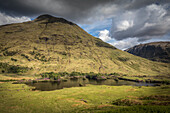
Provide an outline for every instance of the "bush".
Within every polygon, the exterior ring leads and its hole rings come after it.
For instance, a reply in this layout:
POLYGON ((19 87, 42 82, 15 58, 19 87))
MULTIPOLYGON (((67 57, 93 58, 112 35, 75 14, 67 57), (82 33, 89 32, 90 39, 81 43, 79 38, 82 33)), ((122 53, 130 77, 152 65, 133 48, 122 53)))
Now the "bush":
POLYGON ((30 61, 29 56, 25 55, 26 54, 22 54, 20 55, 24 57, 29 61, 30 61))
POLYGON ((61 76, 69 76, 71 75, 67 72, 59 72, 58 74, 61 76))
POLYGON ((11 61, 15 61, 16 63, 17 59, 11 58, 11 61))
POLYGON ((32 54, 30 55, 34 55, 36 53, 33 51, 28 53, 32 54))
POLYGON ((69 75, 72 76, 80 76, 83 75, 79 72, 73 72, 69 75))
POLYGON ((6 51, 2 54, 5 56, 13 56, 19 52, 15 51, 6 51))
POLYGON ((61 77, 59 73, 49 72, 44 73, 40 74, 42 78, 47 78, 55 80, 59 79, 61 77))
POLYGON ((38 60, 46 62, 50 60, 51 59, 47 59, 44 55, 43 57, 40 53, 36 53, 34 58, 38 60))
POLYGON ((93 79, 106 79, 106 75, 108 74, 96 73, 92 72, 88 73, 74 72, 69 73, 67 72, 60 72, 56 73, 52 72, 47 72, 40 74, 42 78, 48 78, 56 80, 63 76, 68 76, 72 77, 81 76, 86 76, 86 78, 93 79))
POLYGON ((34 50, 37 50, 36 46, 35 48, 34 46, 34 50))
POLYGON ((120 74, 118 73, 111 73, 108 75, 120 76, 120 74))
POLYGON ((23 73, 27 71, 28 69, 25 67, 14 66, 10 66, 9 70, 7 71, 10 73, 23 73))
POLYGON ((129 60, 129 58, 123 57, 118 57, 118 60, 121 61, 125 62, 129 60))
POLYGON ((23 73, 28 71, 30 69, 27 67, 17 66, 6 64, 8 63, 0 63, 0 68, 3 69, 3 72, 14 73, 23 73))

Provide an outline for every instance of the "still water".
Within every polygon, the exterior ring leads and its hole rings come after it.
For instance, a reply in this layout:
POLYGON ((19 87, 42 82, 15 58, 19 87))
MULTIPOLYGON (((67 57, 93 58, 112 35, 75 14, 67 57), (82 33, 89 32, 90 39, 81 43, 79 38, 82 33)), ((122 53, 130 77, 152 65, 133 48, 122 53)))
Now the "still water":
POLYGON ((98 85, 102 85, 117 86, 125 85, 138 86, 153 86, 156 84, 150 83, 142 83, 127 81, 122 80, 116 81, 114 79, 100 80, 94 80, 88 79, 84 80, 81 78, 77 79, 73 80, 74 79, 69 79, 66 81, 40 81, 36 83, 29 82, 25 83, 30 86, 34 86, 35 88, 35 90, 48 91, 60 89, 74 87, 81 87, 86 86, 86 84, 98 85))

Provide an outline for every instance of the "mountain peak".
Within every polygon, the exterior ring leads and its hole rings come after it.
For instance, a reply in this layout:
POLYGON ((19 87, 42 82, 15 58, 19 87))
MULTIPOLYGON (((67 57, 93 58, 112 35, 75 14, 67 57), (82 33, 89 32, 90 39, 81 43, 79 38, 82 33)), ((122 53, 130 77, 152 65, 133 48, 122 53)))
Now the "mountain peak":
POLYGON ((55 18, 55 17, 48 14, 44 14, 39 16, 35 19, 44 19, 55 18))
POLYGON ((63 18, 55 17, 51 15, 47 14, 45 14, 38 16, 35 20, 36 22, 45 20, 49 23, 61 22, 62 23, 73 25, 75 25, 75 24, 63 18))

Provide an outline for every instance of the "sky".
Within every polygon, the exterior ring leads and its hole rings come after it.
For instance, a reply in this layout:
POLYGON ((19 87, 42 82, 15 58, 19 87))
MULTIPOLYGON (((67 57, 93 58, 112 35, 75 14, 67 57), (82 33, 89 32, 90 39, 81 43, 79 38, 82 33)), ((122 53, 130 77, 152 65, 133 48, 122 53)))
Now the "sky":
POLYGON ((42 14, 49 14, 58 17, 62 17, 77 24, 90 34, 101 39, 106 42, 120 49, 124 50, 138 44, 159 41, 170 41, 170 0, 0 0, 0 25, 8 24, 13 23, 18 23, 33 20, 38 16, 42 14))

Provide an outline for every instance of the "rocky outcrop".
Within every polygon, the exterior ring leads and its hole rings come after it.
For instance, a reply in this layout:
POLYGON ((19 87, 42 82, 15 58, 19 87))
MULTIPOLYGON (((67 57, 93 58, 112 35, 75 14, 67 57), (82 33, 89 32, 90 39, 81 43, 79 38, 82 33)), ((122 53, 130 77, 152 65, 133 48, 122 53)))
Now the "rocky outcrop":
POLYGON ((153 43, 142 44, 135 46, 126 50, 124 50, 134 55, 140 56, 141 57, 146 58, 153 61, 157 61, 161 62, 170 63, 170 42, 151 42, 153 43))

